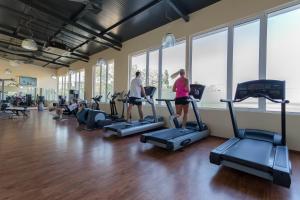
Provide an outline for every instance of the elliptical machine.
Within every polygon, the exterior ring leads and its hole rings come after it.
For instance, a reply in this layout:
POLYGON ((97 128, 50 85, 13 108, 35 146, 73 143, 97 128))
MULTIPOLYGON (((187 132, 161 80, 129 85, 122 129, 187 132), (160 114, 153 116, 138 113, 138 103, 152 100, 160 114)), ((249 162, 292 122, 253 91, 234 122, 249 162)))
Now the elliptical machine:
POLYGON ((126 101, 122 100, 123 99, 126 99, 126 95, 124 96, 125 98, 123 98, 124 91, 122 92, 115 92, 115 93, 111 95, 111 98, 109 104, 110 102, 110 108, 111 112, 109 116, 112 120, 114 122, 121 122, 125 121, 124 114, 125 107, 126 101), (121 99, 118 99, 118 100, 122 102, 123 106, 122 107, 122 114, 123 115, 119 116, 116 105, 116 101, 117 97, 121 97, 121 99))
MULTIPOLYGON (((99 110, 95 110, 87 108, 83 108, 77 115, 77 118, 80 125, 86 125, 86 129, 89 130, 100 129, 104 127, 105 126, 110 125, 115 122, 121 122, 125 121, 124 116, 125 109, 126 103, 129 100, 124 100, 127 98, 117 99, 123 103, 122 117, 119 117, 118 114, 116 106, 116 101, 115 103, 116 98, 123 95, 123 91, 122 93, 115 93, 111 95, 110 106, 111 110, 111 114, 108 114, 103 111, 99 110)), ((110 94, 106 95, 109 96, 109 95, 110 94)))
POLYGON ((100 110, 100 102, 102 98, 102 97, 103 96, 99 95, 92 98, 93 101, 91 105, 91 109, 96 110, 100 110))

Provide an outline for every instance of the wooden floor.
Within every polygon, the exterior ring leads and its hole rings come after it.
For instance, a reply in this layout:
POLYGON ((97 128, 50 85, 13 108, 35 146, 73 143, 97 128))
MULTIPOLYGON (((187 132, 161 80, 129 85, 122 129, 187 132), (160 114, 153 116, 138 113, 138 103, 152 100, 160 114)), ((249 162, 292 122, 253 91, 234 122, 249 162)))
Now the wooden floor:
POLYGON ((220 199, 300 199, 300 154, 292 152, 291 157, 293 169, 292 185, 290 189, 282 188, 262 179, 230 169, 210 164, 208 159, 210 150, 224 141, 224 140, 211 137, 188 147, 183 151, 173 153, 138 142, 140 137, 136 136, 121 139, 110 137, 100 131, 88 132, 80 132, 75 129, 76 125, 76 120, 67 120, 59 122, 55 122, 47 111, 40 113, 34 111, 29 119, 25 120, 21 119, 5 120, 0 121, 0 199, 28 199, 32 200, 41 199, 54 199, 75 200, 79 199, 148 200, 170 200, 207 199, 211 200, 220 199))

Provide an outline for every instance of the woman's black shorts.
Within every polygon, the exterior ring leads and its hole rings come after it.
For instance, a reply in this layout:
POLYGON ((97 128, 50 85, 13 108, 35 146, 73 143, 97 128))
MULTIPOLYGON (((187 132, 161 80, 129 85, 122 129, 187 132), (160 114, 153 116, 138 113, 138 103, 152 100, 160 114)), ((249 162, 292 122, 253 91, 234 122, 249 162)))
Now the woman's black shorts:
POLYGON ((140 106, 141 104, 142 106, 142 102, 140 101, 135 101, 140 99, 142 98, 134 97, 129 97, 129 102, 128 100, 129 104, 140 106))
POLYGON ((180 98, 176 98, 175 101, 175 105, 185 105, 189 104, 189 100, 188 102, 189 97, 178 97, 180 98))

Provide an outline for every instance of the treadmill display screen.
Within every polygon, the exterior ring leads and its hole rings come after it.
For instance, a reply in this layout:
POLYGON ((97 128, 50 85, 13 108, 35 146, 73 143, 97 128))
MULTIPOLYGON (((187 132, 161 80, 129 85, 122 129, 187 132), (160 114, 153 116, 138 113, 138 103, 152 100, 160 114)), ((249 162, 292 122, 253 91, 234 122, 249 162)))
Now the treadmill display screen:
POLYGON ((190 84, 190 95, 194 97, 196 99, 197 99, 201 100, 205 87, 204 85, 196 84, 190 84))
POLYGON ((146 96, 150 96, 150 98, 154 98, 153 97, 156 91, 156 88, 152 86, 148 86, 144 87, 146 95, 146 96))
POLYGON ((268 97, 275 100, 284 100, 285 98, 285 81, 271 80, 254 80, 256 81, 251 81, 238 84, 238 85, 235 96, 235 100, 239 100, 251 97, 255 98, 264 97, 268 97))

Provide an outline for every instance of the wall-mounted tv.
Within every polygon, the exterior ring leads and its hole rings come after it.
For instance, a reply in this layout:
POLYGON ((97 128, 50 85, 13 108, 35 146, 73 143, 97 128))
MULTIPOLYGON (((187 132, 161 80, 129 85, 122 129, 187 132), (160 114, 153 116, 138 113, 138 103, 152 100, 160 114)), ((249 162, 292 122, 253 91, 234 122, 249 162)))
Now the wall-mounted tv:
POLYGON ((30 77, 20 76, 19 79, 19 85, 22 86, 37 87, 37 78, 30 77))

